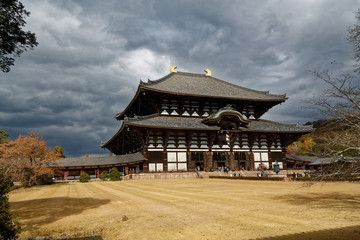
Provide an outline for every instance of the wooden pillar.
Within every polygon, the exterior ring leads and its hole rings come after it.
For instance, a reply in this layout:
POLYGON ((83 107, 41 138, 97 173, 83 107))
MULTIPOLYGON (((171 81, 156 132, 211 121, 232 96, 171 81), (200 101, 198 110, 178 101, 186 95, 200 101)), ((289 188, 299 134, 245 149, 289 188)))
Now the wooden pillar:
POLYGON ((97 178, 99 178, 100 174, 100 168, 98 166, 97 171, 97 178))
POLYGON ((252 151, 248 152, 247 151, 247 155, 249 156, 247 156, 249 160, 249 167, 252 171, 253 170, 255 169, 254 162, 254 156, 252 151))
MULTIPOLYGON (((187 155, 187 162, 188 170, 191 171, 195 171, 196 165, 195 159, 192 159, 191 151, 190 153, 188 150, 187 155)), ((201 153, 200 151, 199 153, 201 153)))
POLYGON ((207 167, 211 169, 214 169, 213 153, 214 152, 208 152, 208 158, 207 159, 208 163, 207 167))
POLYGON ((236 166, 235 161, 235 159, 234 152, 229 152, 230 167, 229 165, 231 171, 232 170, 239 170, 238 168, 240 167, 236 166))
POLYGON ((283 169, 287 169, 286 158, 286 150, 283 146, 282 151, 282 155, 283 169))
POLYGON ((66 169, 66 180, 68 180, 68 169, 66 169))
POLYGON ((149 172, 148 167, 148 166, 147 162, 144 162, 143 165, 143 171, 144 173, 148 173, 149 172))

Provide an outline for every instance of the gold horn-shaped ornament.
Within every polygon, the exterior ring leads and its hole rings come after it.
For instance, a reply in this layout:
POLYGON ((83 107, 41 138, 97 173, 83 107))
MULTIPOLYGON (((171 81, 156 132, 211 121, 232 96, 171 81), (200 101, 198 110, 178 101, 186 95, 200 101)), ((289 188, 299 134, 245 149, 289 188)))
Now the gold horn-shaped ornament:
POLYGON ((174 70, 178 67, 175 65, 174 65, 170 68, 170 72, 176 73, 178 71, 174 70))
POLYGON ((211 76, 211 71, 208 69, 203 70, 206 72, 206 76, 211 76))

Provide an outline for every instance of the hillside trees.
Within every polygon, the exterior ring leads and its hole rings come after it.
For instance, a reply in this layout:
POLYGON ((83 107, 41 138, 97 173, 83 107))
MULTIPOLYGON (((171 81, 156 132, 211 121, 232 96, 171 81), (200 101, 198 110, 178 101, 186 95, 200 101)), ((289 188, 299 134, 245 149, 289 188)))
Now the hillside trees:
POLYGON ((38 45, 35 34, 29 31, 24 31, 23 28, 26 24, 25 20, 30 14, 30 12, 26 11, 22 3, 17 0, 1 0, 0 5, 0 68, 2 72, 9 72, 15 60, 14 57, 19 57, 23 52, 33 48, 38 45))
POLYGON ((297 155, 307 156, 308 155, 312 155, 313 148, 316 144, 316 143, 313 138, 310 135, 306 134, 308 135, 303 135, 298 141, 294 142, 290 145, 287 148, 287 152, 288 154, 297 155))
POLYGON ((33 132, 30 132, 29 136, 25 135, 21 135, 15 140, 0 144, 1 167, 0 168, 4 176, 12 179, 12 181, 19 181, 26 186, 31 186, 37 184, 40 176, 52 176, 54 170, 49 166, 55 166, 56 162, 55 160, 60 158, 60 154, 52 152, 50 147, 48 147, 42 137, 33 132))

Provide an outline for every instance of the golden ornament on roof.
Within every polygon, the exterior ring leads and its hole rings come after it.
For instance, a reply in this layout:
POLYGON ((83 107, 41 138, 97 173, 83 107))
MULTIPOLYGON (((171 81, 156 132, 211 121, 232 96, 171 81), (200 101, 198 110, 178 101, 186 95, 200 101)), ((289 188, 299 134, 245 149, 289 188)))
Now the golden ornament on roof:
POLYGON ((208 69, 203 70, 206 72, 206 76, 211 76, 211 71, 208 69))
POLYGON ((175 65, 174 65, 170 68, 170 72, 176 73, 178 71, 174 70, 178 67, 175 65))

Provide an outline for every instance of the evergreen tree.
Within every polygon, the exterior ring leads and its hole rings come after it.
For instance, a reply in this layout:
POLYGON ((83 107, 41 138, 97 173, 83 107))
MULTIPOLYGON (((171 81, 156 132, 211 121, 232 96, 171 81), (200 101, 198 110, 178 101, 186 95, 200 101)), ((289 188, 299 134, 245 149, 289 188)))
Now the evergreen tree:
POLYGON ((115 167, 111 169, 110 174, 110 180, 113 181, 119 181, 121 176, 121 175, 117 168, 116 169, 115 167))
POLYGON ((55 146, 53 152, 54 153, 58 155, 62 158, 63 158, 67 157, 65 156, 64 151, 62 148, 62 147, 59 146, 55 146))
POLYGON ((90 179, 89 173, 88 175, 86 172, 84 172, 80 175, 79 180, 81 182, 88 182, 90 179))
POLYGON ((12 220, 11 217, 10 210, 10 206, 8 200, 8 195, 10 188, 10 181, 7 179, 1 174, 0 175, 0 239, 16 239, 21 230, 19 225, 12 220))

